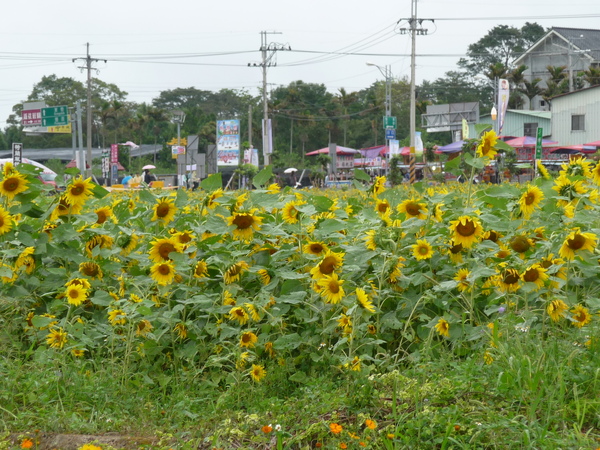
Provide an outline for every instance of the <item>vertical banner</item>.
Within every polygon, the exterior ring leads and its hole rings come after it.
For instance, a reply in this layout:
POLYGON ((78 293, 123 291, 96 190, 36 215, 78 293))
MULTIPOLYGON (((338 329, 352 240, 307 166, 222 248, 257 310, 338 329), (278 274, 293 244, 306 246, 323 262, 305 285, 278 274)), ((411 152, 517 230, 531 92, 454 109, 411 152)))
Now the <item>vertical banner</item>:
POLYGON ((12 155, 13 165, 17 165, 21 163, 22 161, 22 156, 23 144, 21 143, 12 143, 12 155))
POLYGON ((498 130, 497 134, 501 136, 502 132, 509 99, 510 89, 508 80, 504 79, 500 79, 498 87, 498 130))
POLYGON ((217 121, 217 131, 216 135, 217 145, 217 164, 220 166, 237 166, 239 162, 240 150, 240 120, 223 120, 221 121, 217 121))
POLYGON ((424 147, 423 140, 422 142, 421 132, 415 132, 415 151, 416 155, 422 155, 424 147))
POLYGON ((390 158, 396 155, 399 155, 400 153, 399 140, 393 139, 389 141, 389 152, 390 158))
POLYGON ((337 145, 334 143, 330 143, 329 146, 329 154, 330 160, 329 169, 329 173, 334 175, 334 177, 335 177, 337 170, 337 145))
POLYGON ((462 121, 462 140, 465 140, 469 138, 469 128, 467 120, 463 118, 462 121))

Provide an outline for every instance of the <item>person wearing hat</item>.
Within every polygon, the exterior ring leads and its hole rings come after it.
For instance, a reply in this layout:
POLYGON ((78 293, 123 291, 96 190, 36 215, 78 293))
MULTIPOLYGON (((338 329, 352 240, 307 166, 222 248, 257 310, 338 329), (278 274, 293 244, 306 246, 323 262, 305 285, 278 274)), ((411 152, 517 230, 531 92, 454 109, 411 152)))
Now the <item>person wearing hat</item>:
POLYGON ((144 174, 143 178, 144 182, 149 186, 152 181, 156 181, 156 177, 155 175, 150 173, 150 169, 144 169, 144 174))

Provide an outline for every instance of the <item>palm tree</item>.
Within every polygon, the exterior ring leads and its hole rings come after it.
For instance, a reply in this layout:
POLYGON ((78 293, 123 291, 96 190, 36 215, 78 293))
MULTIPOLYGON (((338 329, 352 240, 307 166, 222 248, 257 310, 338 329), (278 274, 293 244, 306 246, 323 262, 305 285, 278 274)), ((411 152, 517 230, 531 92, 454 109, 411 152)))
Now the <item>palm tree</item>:
POLYGON ((348 115, 348 106, 352 105, 356 101, 357 97, 356 91, 349 93, 343 88, 339 88, 339 96, 334 99, 340 105, 342 112, 344 116, 344 134, 343 145, 347 147, 347 137, 348 115))
POLYGON ((508 74, 508 78, 513 86, 513 90, 510 97, 509 104, 511 108, 516 108, 523 107, 523 100, 521 96, 521 89, 526 79, 524 73, 528 67, 525 65, 521 65, 514 69, 508 74))
POLYGON ((155 165, 156 163, 156 149, 158 141, 160 135, 164 130, 168 128, 169 120, 167 113, 164 109, 157 107, 150 107, 147 112, 148 117, 150 122, 152 133, 154 136, 154 152, 153 159, 155 165))
POLYGON ((600 85, 600 67, 589 66, 588 69, 578 74, 589 86, 593 86, 600 85))
POLYGON ((524 79, 522 83, 522 87, 517 90, 527 97, 529 101, 529 110, 533 110, 533 99, 537 96, 541 95, 546 91, 538 84, 543 80, 540 78, 536 78, 531 81, 524 79))
POLYGON ((494 64, 490 64, 488 67, 488 71, 485 72, 484 75, 491 80, 494 81, 497 79, 506 78, 508 73, 508 68, 502 63, 499 62, 494 64))

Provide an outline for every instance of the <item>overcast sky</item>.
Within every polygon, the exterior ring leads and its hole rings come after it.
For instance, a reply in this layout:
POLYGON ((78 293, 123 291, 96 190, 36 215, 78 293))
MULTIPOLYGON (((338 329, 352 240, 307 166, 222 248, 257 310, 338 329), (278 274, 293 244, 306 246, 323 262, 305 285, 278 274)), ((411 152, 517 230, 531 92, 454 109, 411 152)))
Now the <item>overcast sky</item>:
MULTIPOLYGON (((343 87, 348 91, 360 90, 383 78, 378 68, 365 65, 369 61, 381 66, 391 65, 393 78, 410 77, 410 37, 399 33, 397 29, 409 27, 405 19, 411 15, 411 0, 381 0, 373 2, 353 0, 255 0, 208 1, 204 0, 104 0, 100 2, 65 0, 3 1, 0 34, 0 128, 4 128, 12 106, 25 100, 35 84, 45 75, 74 78, 85 83, 86 73, 80 69, 82 61, 72 62, 72 58, 84 58, 88 41, 91 57, 109 61, 93 64, 98 70, 93 75, 128 92, 128 101, 149 102, 164 90, 188 87, 214 91, 224 88, 245 89, 251 94, 258 95, 262 80, 261 69, 247 64, 260 62, 261 31, 278 32, 268 35, 268 43, 288 44, 293 51, 276 53, 277 66, 268 69, 268 81, 270 88, 297 80, 325 84, 332 93, 343 87), (354 53, 350 55, 335 55, 327 52, 354 53)), ((536 22, 545 27, 599 28, 600 4, 599 0, 506 0, 499 2, 480 0, 419 0, 417 8, 418 18, 425 19, 421 26, 428 30, 428 35, 417 37, 417 82, 435 79, 456 68, 457 59, 466 52, 468 45, 478 40, 496 25, 503 24, 520 27, 526 22, 536 22)))

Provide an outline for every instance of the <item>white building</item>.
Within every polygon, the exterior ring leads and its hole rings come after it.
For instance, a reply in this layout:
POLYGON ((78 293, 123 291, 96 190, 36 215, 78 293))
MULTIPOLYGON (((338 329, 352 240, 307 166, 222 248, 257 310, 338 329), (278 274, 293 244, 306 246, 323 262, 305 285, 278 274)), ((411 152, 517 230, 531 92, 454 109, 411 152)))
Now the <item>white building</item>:
POLYGON ((600 85, 599 85, 556 96, 551 99, 552 105, 552 140, 558 141, 560 145, 578 145, 600 140, 600 85))

